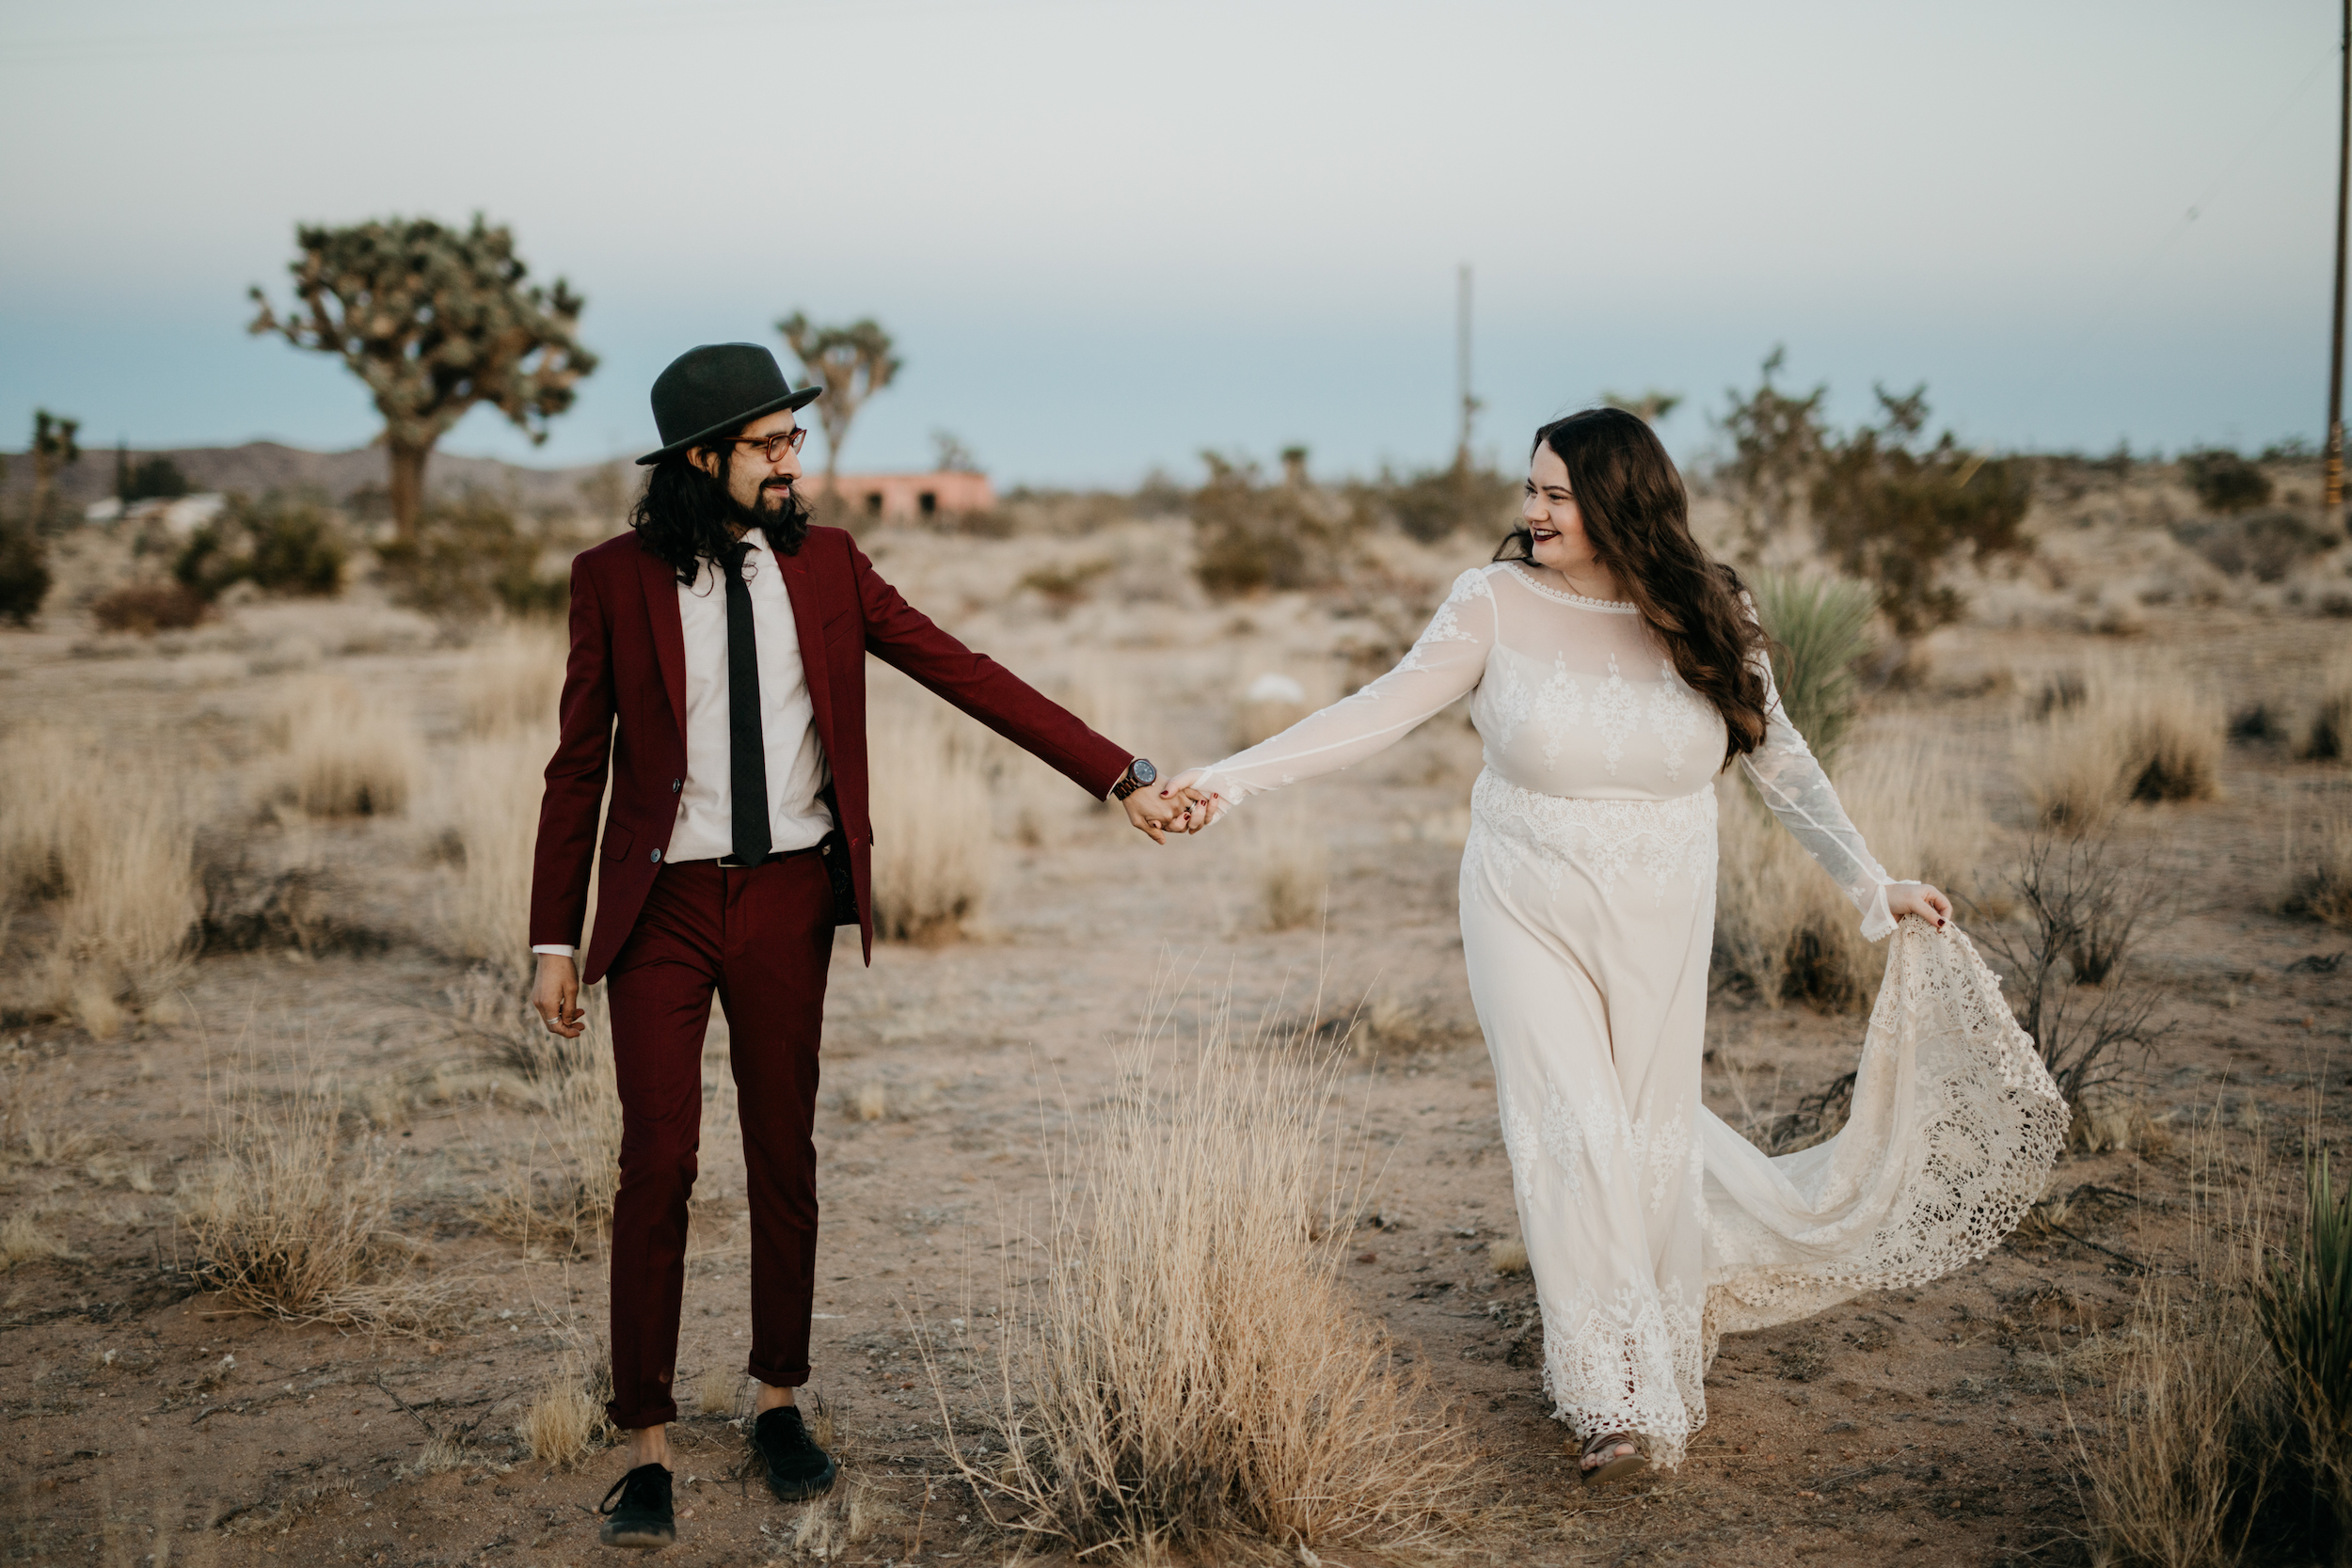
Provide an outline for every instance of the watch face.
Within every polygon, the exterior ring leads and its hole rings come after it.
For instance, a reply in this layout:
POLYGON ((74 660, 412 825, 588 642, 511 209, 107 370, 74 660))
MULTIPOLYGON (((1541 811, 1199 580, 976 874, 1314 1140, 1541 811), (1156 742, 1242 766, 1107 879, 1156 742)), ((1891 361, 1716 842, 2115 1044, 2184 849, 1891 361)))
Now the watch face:
POLYGON ((1137 757, 1131 762, 1129 769, 1130 776, 1140 785, 1147 785, 1155 782, 1157 776, 1155 767, 1147 759, 1137 757))

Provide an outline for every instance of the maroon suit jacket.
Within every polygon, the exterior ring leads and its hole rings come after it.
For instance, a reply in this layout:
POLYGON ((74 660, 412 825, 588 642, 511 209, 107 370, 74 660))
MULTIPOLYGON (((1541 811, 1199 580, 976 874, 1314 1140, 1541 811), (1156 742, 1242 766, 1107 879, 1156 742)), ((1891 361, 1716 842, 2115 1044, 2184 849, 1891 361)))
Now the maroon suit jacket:
MULTIPOLYGON (((580 944, 600 802, 611 773, 611 804, 604 824, 597 916, 580 972, 583 985, 600 980, 630 933, 670 843, 686 770, 684 642, 674 572, 629 532, 580 553, 572 569, 567 670, 562 694, 560 740, 548 767, 534 854, 529 937, 532 945, 580 944)), ((988 657, 967 648, 911 606, 876 572, 847 531, 818 526, 782 565, 822 746, 852 864, 866 957, 870 963, 872 932, 865 657, 869 651, 1101 798, 1114 785, 1132 756, 988 657)))

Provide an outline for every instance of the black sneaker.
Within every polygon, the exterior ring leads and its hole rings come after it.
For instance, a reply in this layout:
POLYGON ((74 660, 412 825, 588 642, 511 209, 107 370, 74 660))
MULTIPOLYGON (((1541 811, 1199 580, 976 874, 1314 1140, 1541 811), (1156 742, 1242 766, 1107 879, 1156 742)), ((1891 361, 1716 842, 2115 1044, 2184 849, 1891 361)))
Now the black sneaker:
POLYGON ((600 1529, 600 1542, 608 1546, 657 1549, 675 1543, 671 1471, 660 1464, 648 1464, 629 1470, 608 1493, 596 1512, 607 1516, 600 1529))
POLYGON ((832 1488, 837 1473, 837 1463, 808 1435, 799 1410, 787 1404, 763 1412, 755 1420, 754 1444, 765 1461, 767 1484, 779 1501, 798 1502, 824 1496, 832 1488))

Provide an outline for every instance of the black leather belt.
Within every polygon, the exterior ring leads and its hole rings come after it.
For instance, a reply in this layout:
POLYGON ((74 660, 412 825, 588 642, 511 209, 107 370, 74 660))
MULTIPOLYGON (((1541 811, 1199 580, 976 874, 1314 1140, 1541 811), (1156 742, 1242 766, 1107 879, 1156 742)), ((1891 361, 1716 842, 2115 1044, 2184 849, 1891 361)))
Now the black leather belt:
POLYGON ((718 858, 711 863, 723 869, 747 869, 819 851, 824 847, 821 843, 789 850, 772 851, 757 862, 747 863, 738 860, 731 855, 718 858))

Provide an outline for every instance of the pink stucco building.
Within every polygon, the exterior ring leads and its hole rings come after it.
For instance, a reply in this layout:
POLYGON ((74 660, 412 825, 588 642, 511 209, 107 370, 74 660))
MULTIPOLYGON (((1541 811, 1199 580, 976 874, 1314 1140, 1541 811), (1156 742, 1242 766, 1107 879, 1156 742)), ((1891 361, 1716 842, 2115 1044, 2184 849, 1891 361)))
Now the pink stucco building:
MULTIPOLYGON (((976 471, 942 470, 928 472, 883 474, 841 474, 837 480, 838 490, 850 505, 871 517, 882 520, 917 520, 942 515, 983 511, 993 507, 995 497, 987 475, 976 471)), ((822 472, 808 475, 803 483, 812 494, 823 493, 827 487, 822 472)))

